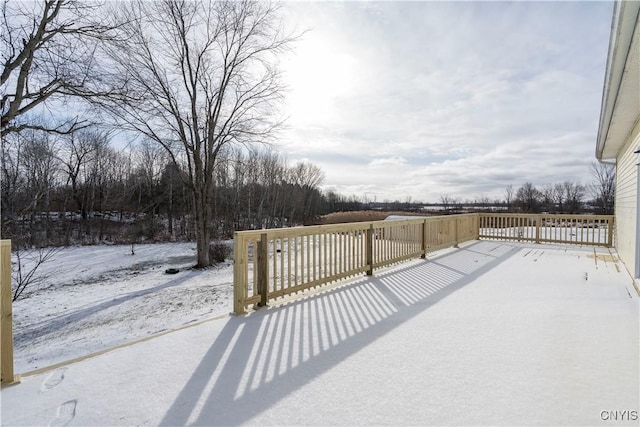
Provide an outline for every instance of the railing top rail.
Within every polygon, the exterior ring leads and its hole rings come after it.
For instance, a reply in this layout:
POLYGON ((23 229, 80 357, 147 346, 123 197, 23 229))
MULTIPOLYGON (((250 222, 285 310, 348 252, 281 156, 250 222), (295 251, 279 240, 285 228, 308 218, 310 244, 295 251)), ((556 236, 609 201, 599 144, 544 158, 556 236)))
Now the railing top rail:
POLYGON ((318 234, 325 232, 333 232, 368 229, 372 224, 374 228, 378 228, 386 226, 396 226, 410 224, 416 224, 447 219, 477 216, 476 212, 468 214, 444 215, 433 216, 417 217, 415 219, 399 219, 357 222, 306 226, 302 226, 287 228, 253 230, 239 231, 235 232, 236 236, 248 238, 254 238, 264 233, 271 237, 299 235, 318 234))

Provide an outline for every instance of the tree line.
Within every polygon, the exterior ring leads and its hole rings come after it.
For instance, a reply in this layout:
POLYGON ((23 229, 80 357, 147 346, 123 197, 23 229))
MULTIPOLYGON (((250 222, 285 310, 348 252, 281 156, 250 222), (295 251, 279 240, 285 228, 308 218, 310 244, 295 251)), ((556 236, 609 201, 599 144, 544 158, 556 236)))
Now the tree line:
MULTIPOLYGON (((87 129, 66 135, 58 135, 36 130, 10 134, 2 140, 2 236, 13 240, 16 247, 96 243, 101 241, 122 242, 158 240, 194 239, 196 231, 193 223, 191 195, 181 176, 186 174, 169 159, 165 150, 147 140, 118 149, 107 132, 94 129, 87 129)), ((213 239, 229 238, 235 230, 279 227, 311 223, 321 214, 333 209, 342 209, 345 198, 334 193, 323 193, 319 187, 325 176, 318 166, 308 162, 291 164, 275 150, 267 146, 261 149, 246 150, 230 147, 220 152, 210 195, 212 214, 208 224, 213 239)))
MULTIPOLYGON (((148 140, 117 147, 108 131, 86 129, 65 135, 58 135, 38 130, 28 130, 8 135, 2 140, 1 178, 2 235, 13 240, 16 247, 24 247, 105 242, 137 242, 147 240, 189 240, 195 237, 190 194, 181 177, 185 172, 176 166, 161 147, 148 140)), ((369 209, 420 211, 423 203, 397 202, 375 203, 320 190, 325 175, 320 168, 308 162, 291 164, 273 148, 266 146, 261 149, 245 150, 229 147, 220 153, 211 193, 212 215, 209 225, 213 239, 229 238, 235 230, 271 228, 314 223, 319 216, 330 212, 369 209)), ((612 214, 615 183, 614 170, 611 166, 593 163, 592 171, 595 180, 587 186, 567 181, 538 188, 530 181, 515 189, 511 184, 505 188, 504 199, 491 200, 486 197, 461 202, 449 196, 440 196, 443 211, 454 211, 463 205, 474 210, 485 210, 496 207, 512 212, 582 213, 588 211, 605 214, 612 214)))
MULTIPOLYGON (((2 235, 13 240, 17 248, 24 247, 112 242, 129 243, 147 240, 190 240, 195 238, 190 194, 181 176, 185 173, 169 157, 164 149, 151 141, 131 142, 118 149, 109 131, 89 128, 63 135, 32 129, 10 134, 2 139, 1 179, 2 235)), ((210 196, 212 209, 209 225, 213 239, 229 238, 235 230, 271 228, 314 223, 319 216, 331 212, 370 209, 421 211, 423 203, 397 202, 375 203, 320 190, 325 175, 319 167, 307 162, 291 164, 273 148, 266 146, 250 150, 229 147, 220 152, 210 196)), ((583 213, 588 211, 604 214, 613 214, 615 179, 613 166, 593 163, 592 168, 593 182, 586 186, 567 181, 538 188, 528 181, 516 189, 511 185, 506 187, 503 199, 490 200, 487 196, 462 202, 445 195, 441 196, 442 211, 454 211, 462 206, 476 210, 486 210, 497 207, 509 212, 583 213)))
POLYGON ((578 214, 586 212, 591 212, 608 215, 613 214, 615 193, 615 168, 611 165, 599 163, 592 163, 591 171, 594 181, 586 186, 575 182, 567 181, 548 185, 538 188, 531 182, 526 182, 515 191, 512 185, 507 186, 505 190, 505 203, 508 211, 513 212, 538 213, 542 212, 562 214, 578 214))
POLYGON ((490 199, 489 197, 483 197, 473 200, 467 200, 463 202, 446 194, 440 196, 440 207, 446 212, 459 210, 463 206, 469 209, 481 211, 499 209, 507 212, 520 213, 537 213, 570 214, 593 213, 605 215, 610 215, 614 213, 615 190, 615 169, 614 165, 594 162, 590 168, 593 181, 586 185, 570 181, 565 181, 541 187, 537 187, 529 180, 516 189, 512 184, 507 185, 501 198, 490 199))

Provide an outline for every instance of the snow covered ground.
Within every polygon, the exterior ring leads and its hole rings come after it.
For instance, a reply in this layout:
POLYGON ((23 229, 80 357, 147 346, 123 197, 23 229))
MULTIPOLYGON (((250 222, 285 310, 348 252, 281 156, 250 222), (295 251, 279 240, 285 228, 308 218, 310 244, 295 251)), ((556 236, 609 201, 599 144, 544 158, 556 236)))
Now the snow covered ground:
POLYGON ((225 316, 43 373, 24 377, 21 384, 2 389, 2 425, 531 425, 639 425, 639 301, 630 276, 609 250, 602 249, 481 241, 412 261, 358 280, 243 316, 225 316))
MULTIPOLYGON (((232 311, 232 295, 233 269, 231 261, 203 270, 190 270, 196 262, 195 243, 164 243, 156 244, 134 245, 135 256, 131 254, 131 246, 124 245, 72 247, 63 249, 50 261, 42 264, 37 274, 45 278, 36 290, 27 288, 26 297, 13 303, 15 355, 15 372, 22 373, 109 348, 163 331, 232 311), (179 268, 179 273, 171 275, 165 273, 166 268, 179 268)), ((23 253, 22 258, 28 268, 29 253, 23 253)))

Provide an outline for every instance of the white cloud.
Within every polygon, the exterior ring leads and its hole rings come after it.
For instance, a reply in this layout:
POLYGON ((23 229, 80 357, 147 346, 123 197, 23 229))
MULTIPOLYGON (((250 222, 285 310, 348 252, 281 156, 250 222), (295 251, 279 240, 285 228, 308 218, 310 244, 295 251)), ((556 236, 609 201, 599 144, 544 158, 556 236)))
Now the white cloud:
POLYGON ((369 163, 369 167, 375 168, 398 167, 405 165, 408 161, 402 157, 398 156, 393 157, 385 158, 378 158, 373 160, 369 163))
POLYGON ((506 185, 531 181, 538 185, 567 180, 590 181, 588 165, 593 159, 612 5, 605 3, 517 3, 347 2, 343 3, 286 3, 290 21, 310 30, 299 43, 297 56, 283 64, 290 77, 289 129, 283 132, 280 149, 292 159, 308 158, 325 170, 327 186, 349 194, 375 194, 378 200, 390 199, 437 200, 440 194, 450 194, 463 199, 487 195, 501 196, 506 185))

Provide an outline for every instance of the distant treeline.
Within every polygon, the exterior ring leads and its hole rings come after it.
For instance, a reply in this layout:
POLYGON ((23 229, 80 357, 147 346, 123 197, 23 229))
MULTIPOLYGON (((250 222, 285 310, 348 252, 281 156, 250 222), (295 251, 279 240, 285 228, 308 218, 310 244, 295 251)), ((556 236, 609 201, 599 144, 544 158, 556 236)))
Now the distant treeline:
MULTIPOLYGON (((107 134, 93 129, 66 135, 58 135, 36 131, 26 131, 9 135, 2 140, 1 237, 13 239, 14 247, 53 246, 106 242, 125 243, 145 241, 194 240, 195 232, 192 216, 192 197, 184 178, 184 171, 169 159, 165 151, 157 144, 145 141, 118 149, 107 134)), ((268 145, 260 149, 228 149, 220 153, 215 170, 215 184, 212 189, 213 204, 209 224, 213 239, 230 238, 235 230, 282 227, 320 223, 322 214, 365 210, 394 211, 439 214, 466 211, 490 211, 576 213, 586 212, 613 213, 614 175, 609 173, 605 182, 598 181, 586 187, 576 183, 566 182, 538 189, 530 182, 516 189, 508 185, 502 199, 460 200, 443 194, 439 203, 428 206, 410 200, 377 202, 319 190, 325 174, 318 166, 307 162, 292 164, 268 145), (589 192, 594 199, 586 199, 589 192)), ((607 166, 593 165, 604 171, 612 172, 607 166)))
MULTIPOLYGON (((159 145, 145 141, 119 150, 111 141, 108 134, 93 130, 62 136, 36 131, 27 131, 10 135, 2 140, 2 237, 13 239, 15 247, 80 244, 92 244, 102 242, 132 242, 160 240, 192 240, 195 236, 192 214, 192 197, 183 179, 184 171, 173 163, 159 145)), ((217 162, 210 227, 214 238, 229 238, 235 230, 277 227, 315 223, 320 215, 337 210, 359 209, 361 205, 357 200, 318 189, 324 178, 324 172, 316 165, 306 162, 291 164, 273 149, 265 145, 262 150, 228 150, 220 154, 217 162)))

